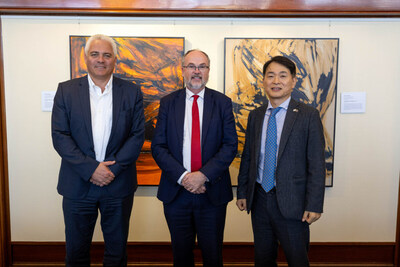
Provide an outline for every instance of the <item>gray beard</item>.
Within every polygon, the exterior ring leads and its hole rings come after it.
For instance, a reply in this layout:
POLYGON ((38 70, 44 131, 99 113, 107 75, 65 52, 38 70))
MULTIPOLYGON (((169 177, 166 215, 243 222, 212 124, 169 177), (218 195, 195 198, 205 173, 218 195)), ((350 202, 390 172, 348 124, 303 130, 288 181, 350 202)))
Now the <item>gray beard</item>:
POLYGON ((198 90, 203 88, 205 87, 205 83, 202 83, 199 85, 194 86, 193 84, 189 83, 188 82, 187 87, 194 90, 198 90))
POLYGON ((185 81, 186 87, 189 89, 198 90, 204 88, 207 82, 208 81, 204 81, 199 85, 194 86, 189 80, 189 82, 185 81))

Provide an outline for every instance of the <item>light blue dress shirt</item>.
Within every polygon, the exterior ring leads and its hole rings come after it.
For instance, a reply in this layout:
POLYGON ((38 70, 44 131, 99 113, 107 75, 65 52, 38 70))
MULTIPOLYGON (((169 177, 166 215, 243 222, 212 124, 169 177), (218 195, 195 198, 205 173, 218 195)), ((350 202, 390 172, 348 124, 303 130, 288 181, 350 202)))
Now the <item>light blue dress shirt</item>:
MULTIPOLYGON (((265 145, 266 135, 268 122, 271 112, 273 108, 270 102, 269 101, 268 106, 268 107, 265 114, 263 123, 260 150, 258 165, 258 173, 257 182, 261 184, 262 180, 264 163, 265 145)), ((281 137, 283 127, 287 112, 288 107, 291 97, 289 97, 286 101, 282 103, 279 107, 283 107, 278 112, 275 117, 276 117, 277 129, 277 154, 279 150, 279 145, 281 137)))

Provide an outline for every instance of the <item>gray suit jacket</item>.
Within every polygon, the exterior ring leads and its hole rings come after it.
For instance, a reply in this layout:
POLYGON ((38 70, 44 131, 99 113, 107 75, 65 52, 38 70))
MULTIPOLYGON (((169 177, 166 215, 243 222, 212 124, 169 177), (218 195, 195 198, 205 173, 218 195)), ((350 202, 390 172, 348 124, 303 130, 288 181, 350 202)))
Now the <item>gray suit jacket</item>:
MULTIPOLYGON (((288 219, 301 219, 303 215, 304 211, 308 211, 322 213, 325 188, 325 158, 324 153, 325 143, 322 125, 318 111, 310 106, 291 99, 288 108, 280 140, 277 162, 276 177, 276 192, 279 207, 283 216, 288 219)), ((237 199, 246 199, 248 213, 251 210, 258 171, 258 166, 261 142, 261 134, 263 121, 268 104, 266 104, 250 112, 248 119, 245 144, 242 156, 238 180, 237 199)))

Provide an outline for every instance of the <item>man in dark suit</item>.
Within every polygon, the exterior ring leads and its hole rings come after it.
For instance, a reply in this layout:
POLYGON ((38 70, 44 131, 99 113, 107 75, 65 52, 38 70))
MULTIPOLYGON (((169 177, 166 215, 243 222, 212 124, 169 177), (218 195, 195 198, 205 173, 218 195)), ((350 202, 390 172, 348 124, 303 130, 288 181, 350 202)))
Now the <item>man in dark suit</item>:
POLYGON ((241 161, 238 179, 237 200, 237 205, 240 210, 251 211, 255 251, 255 266, 277 266, 276 260, 277 256, 278 242, 282 247, 289 265, 298 267, 309 266, 308 256, 309 238, 309 225, 319 219, 323 210, 325 178, 324 138, 322 124, 317 110, 309 106, 291 99, 291 93, 296 84, 296 66, 289 58, 277 56, 266 62, 263 68, 264 88, 269 100, 266 104, 250 112, 246 132, 246 139, 241 161))
POLYGON ((182 70, 186 88, 176 91, 161 99, 155 134, 152 140, 152 155, 162 171, 161 178, 157 197, 164 203, 164 211, 170 232, 174 259, 174 267, 189 267, 194 265, 193 249, 195 244, 196 235, 202 254, 204 266, 223 266, 222 255, 223 234, 224 230, 227 203, 233 199, 229 171, 229 167, 237 152, 237 138, 231 100, 221 93, 205 87, 208 80, 210 61, 208 55, 198 50, 190 50, 184 56, 182 70))
POLYGON ((117 78, 112 75, 115 66, 117 50, 113 39, 104 35, 93 35, 87 42, 85 49, 85 60, 89 74, 84 77, 60 83, 55 97, 52 115, 52 135, 54 147, 62 159, 57 190, 63 197, 63 206, 66 240, 66 266, 90 266, 90 246, 99 210, 101 214, 101 225, 105 243, 104 266, 127 266, 126 246, 129 229, 129 223, 134 193, 137 187, 136 170, 135 164, 144 141, 144 118, 142 94, 139 87, 129 82, 117 78))

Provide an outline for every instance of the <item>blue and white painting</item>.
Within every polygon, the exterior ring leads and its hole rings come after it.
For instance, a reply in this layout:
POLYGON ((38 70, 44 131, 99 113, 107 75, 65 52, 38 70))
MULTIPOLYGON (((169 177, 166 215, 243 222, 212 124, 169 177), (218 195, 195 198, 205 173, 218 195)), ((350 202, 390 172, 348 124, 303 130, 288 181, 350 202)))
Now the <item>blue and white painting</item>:
POLYGON ((265 103, 267 99, 263 89, 263 81, 262 68, 265 62, 275 56, 281 55, 289 58, 296 63, 298 81, 292 94, 293 98, 310 105, 319 110, 324 129, 326 144, 325 148, 326 166, 326 186, 333 186, 333 178, 334 144, 336 99, 339 39, 335 38, 330 39, 324 38, 285 39, 270 38, 225 38, 225 94, 232 99, 237 131, 239 139, 239 145, 238 154, 231 166, 231 171, 233 178, 233 184, 237 184, 236 178, 243 149, 248 116, 249 112, 265 103))

